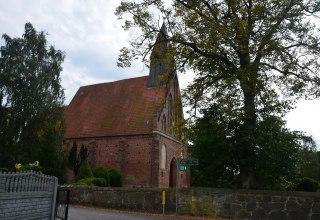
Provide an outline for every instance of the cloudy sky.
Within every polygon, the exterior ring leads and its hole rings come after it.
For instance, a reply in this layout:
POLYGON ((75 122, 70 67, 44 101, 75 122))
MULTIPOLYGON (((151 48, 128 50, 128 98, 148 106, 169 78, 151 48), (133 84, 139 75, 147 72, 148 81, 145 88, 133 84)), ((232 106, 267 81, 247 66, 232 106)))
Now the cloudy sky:
MULTIPOLYGON (((120 49, 124 46, 128 45, 128 40, 134 37, 132 32, 125 32, 121 27, 124 21, 119 21, 114 14, 115 9, 119 4, 121 0, 9 0, 0 0, 1 5, 0 12, 0 34, 5 33, 12 37, 21 37, 24 31, 24 24, 31 21, 36 30, 48 32, 47 41, 56 48, 65 51, 66 57, 63 67, 62 78, 62 84, 65 89, 66 99, 66 104, 68 104, 79 87, 85 85, 106 82, 145 75, 149 74, 147 69, 139 61, 135 62, 130 69, 126 68, 123 69, 116 66, 117 57, 120 49)), ((319 145, 320 143, 320 100, 307 101, 302 100, 298 102, 298 107, 290 112, 286 117, 288 122, 287 126, 293 130, 301 130, 314 137, 319 145)), ((180 85, 183 89, 193 77, 187 74, 185 75, 179 75, 180 85)), ((3 39, 0 39, 0 45, 4 44, 3 39)))

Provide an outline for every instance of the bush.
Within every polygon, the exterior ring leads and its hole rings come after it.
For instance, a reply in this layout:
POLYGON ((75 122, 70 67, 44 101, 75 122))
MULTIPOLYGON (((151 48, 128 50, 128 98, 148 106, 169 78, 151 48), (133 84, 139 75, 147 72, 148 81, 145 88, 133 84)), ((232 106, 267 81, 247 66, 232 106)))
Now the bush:
POLYGON ((93 177, 93 174, 90 166, 87 161, 84 161, 81 165, 78 171, 76 178, 76 182, 80 181, 79 180, 88 178, 93 177))
POLYGON ((107 185, 107 183, 105 179, 103 178, 99 178, 91 177, 89 178, 81 179, 75 183, 78 185, 82 185, 93 186, 97 186, 106 187, 107 185))
POLYGON ((296 191, 300 191, 315 192, 318 190, 319 186, 318 182, 315 180, 310 178, 304 177, 306 178, 303 178, 297 181, 296 190, 296 191))
POLYGON ((304 177, 305 178, 298 179, 293 181, 291 185, 286 189, 290 190, 297 191, 316 192, 317 191, 319 187, 319 183, 315 180, 310 178, 304 177))
POLYGON ((0 168, 0 172, 9 172, 9 169, 7 168, 0 168))
POLYGON ((94 174, 93 172, 94 177, 99 178, 104 178, 106 181, 106 186, 110 186, 109 176, 108 171, 106 168, 102 167, 97 167, 94 172, 94 174))
POLYGON ((121 187, 122 185, 122 180, 120 172, 116 169, 112 169, 108 171, 109 179, 111 188, 112 187, 121 187))

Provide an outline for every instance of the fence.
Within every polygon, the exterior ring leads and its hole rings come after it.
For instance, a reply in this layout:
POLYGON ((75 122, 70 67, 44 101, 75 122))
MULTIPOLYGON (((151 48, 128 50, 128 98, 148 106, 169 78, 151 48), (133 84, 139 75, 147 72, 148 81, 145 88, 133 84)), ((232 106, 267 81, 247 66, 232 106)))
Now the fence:
POLYGON ((58 181, 56 177, 43 175, 44 174, 33 172, 24 172, 20 173, 0 173, 0 219, 4 220, 23 219, 39 219, 54 220, 54 214, 58 181))
POLYGON ((55 211, 55 217, 56 219, 67 220, 68 218, 69 201, 70 191, 69 189, 63 189, 59 187, 57 191, 57 199, 55 211))

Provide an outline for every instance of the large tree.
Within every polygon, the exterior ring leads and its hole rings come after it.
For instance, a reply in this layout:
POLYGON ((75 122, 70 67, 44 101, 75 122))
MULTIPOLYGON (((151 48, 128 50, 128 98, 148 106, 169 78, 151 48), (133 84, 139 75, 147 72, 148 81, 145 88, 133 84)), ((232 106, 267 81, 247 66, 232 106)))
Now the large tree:
POLYGON ((4 46, 1 47, 0 68, 0 166, 6 166, 11 167, 15 162, 25 163, 29 163, 39 159, 41 166, 47 166, 47 170, 53 170, 56 164, 58 167, 57 158, 61 156, 60 147, 64 132, 63 111, 64 93, 61 83, 60 74, 62 70, 62 63, 65 57, 64 53, 47 44, 45 31, 37 32, 31 24, 27 23, 25 26, 25 31, 22 37, 12 38, 6 34, 2 36, 5 42, 4 46))
POLYGON ((320 1, 312 0, 172 0, 172 5, 166 7, 161 0, 154 1, 146 0, 135 1, 123 0, 115 12, 120 19, 125 15, 126 21, 124 27, 127 30, 134 27, 139 27, 141 35, 133 41, 130 48, 123 48, 119 60, 119 66, 129 66, 132 59, 141 56, 147 62, 149 51, 160 41, 155 43, 156 33, 160 32, 160 22, 164 22, 167 27, 168 33, 163 33, 163 40, 171 43, 172 53, 175 57, 177 68, 183 71, 189 69, 193 70, 196 75, 195 80, 187 87, 188 103, 196 113, 196 108, 205 108, 217 103, 222 113, 231 118, 237 118, 239 123, 237 135, 241 136, 235 150, 238 158, 242 187, 252 187, 256 181, 256 171, 257 139, 258 131, 257 120, 272 115, 283 116, 286 112, 294 107, 295 100, 302 96, 319 96, 319 66, 320 62, 318 58, 320 50, 318 29, 315 25, 320 8, 320 1))
MULTIPOLYGON (((257 132, 255 142, 255 156, 256 160, 255 169, 257 180, 255 187, 265 189, 284 189, 288 184, 291 181, 301 177, 307 177, 316 178, 317 174, 318 163, 315 151, 316 147, 312 138, 307 136, 301 132, 291 131, 285 127, 285 121, 278 117, 274 116, 270 116, 257 120, 257 132)), ((238 165, 240 159, 237 155, 237 143, 241 141, 241 134, 239 134, 239 121, 230 118, 220 113, 220 105, 214 105, 207 109, 200 110, 202 116, 197 118, 192 126, 188 131, 188 135, 190 142, 189 150, 192 156, 200 158, 200 162, 199 166, 194 166, 192 178, 194 185, 202 186, 221 187, 239 187, 239 169, 238 165)))

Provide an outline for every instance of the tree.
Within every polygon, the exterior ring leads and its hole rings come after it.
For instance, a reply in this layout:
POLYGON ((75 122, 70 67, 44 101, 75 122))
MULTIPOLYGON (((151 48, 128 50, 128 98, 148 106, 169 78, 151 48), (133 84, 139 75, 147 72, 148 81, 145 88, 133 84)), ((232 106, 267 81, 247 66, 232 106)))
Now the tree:
POLYGON ((287 185, 288 181, 292 181, 301 177, 305 177, 306 172, 302 172, 311 168, 310 164, 307 160, 308 158, 303 155, 307 152, 315 152, 316 148, 312 137, 308 136, 301 132, 295 131, 291 131, 285 127, 285 121, 278 117, 274 116, 269 116, 262 121, 258 120, 257 127, 258 131, 256 141, 256 163, 257 187, 265 189, 282 189, 287 185))
MULTIPOLYGON (((62 146, 65 131, 65 127, 63 119, 63 108, 56 108, 49 111, 42 112, 45 116, 40 115, 35 125, 41 127, 42 130, 38 131, 37 135, 36 148, 33 155, 34 161, 37 157, 42 167, 42 172, 48 175, 52 175, 58 177, 60 183, 63 183, 65 180, 65 169, 67 165, 67 154, 66 150, 62 146)), ((30 141, 30 137, 26 137, 23 139, 27 145, 30 141)))
POLYGON ((78 146, 77 146, 76 142, 74 142, 72 147, 69 153, 68 161, 68 165, 72 168, 73 171, 75 176, 77 175, 77 172, 80 166, 78 165, 77 156, 77 150, 78 146))
POLYGON ((78 172, 79 169, 84 162, 87 161, 88 155, 88 151, 87 147, 86 147, 82 144, 78 155, 78 147, 76 143, 77 142, 74 142, 72 147, 69 153, 68 164, 72 169, 74 173, 75 176, 77 176, 78 172))
POLYGON ((203 117, 197 119, 190 129, 186 130, 190 141, 189 151, 192 157, 199 158, 200 162, 199 165, 192 167, 192 185, 210 187, 227 187, 232 188, 237 187, 237 174, 239 171, 235 160, 236 154, 233 143, 230 138, 228 125, 230 127, 232 123, 226 118, 222 118, 218 108, 218 106, 213 106, 209 109, 205 109, 201 110, 203 117))
MULTIPOLYGON (((312 139, 300 132, 292 131, 285 128, 285 122, 278 117, 270 116, 262 120, 257 120, 257 130, 261 133, 257 135, 255 150, 256 152, 256 162, 255 167, 257 183, 254 188, 267 189, 283 189, 287 186, 289 182, 301 177, 314 177, 309 174, 316 175, 316 170, 310 168, 318 165, 310 162, 310 158, 315 155, 315 145, 312 139)), ((239 134, 239 122, 223 116, 220 111, 218 105, 208 109, 200 110, 203 116, 198 118, 189 130, 189 135, 191 141, 190 152, 192 156, 200 158, 201 163, 197 166, 193 167, 193 184, 199 186, 222 187, 229 187, 233 188, 238 187, 239 172, 239 168, 238 164, 240 159, 237 155, 237 142, 241 141, 241 134, 239 134)))
POLYGON ((190 69, 194 71, 196 75, 195 79, 188 87, 186 91, 187 103, 196 115, 198 108, 207 108, 217 103, 221 111, 226 117, 238 119, 238 133, 241 137, 235 149, 238 159, 242 186, 247 188, 255 185, 257 156, 256 146, 258 130, 258 120, 262 120, 270 115, 281 116, 294 107, 296 99, 303 96, 316 97, 320 95, 319 62, 317 58, 320 52, 319 39, 315 24, 320 8, 320 2, 313 0, 304 1, 296 0, 200 0, 196 1, 186 0, 174 0, 172 6, 165 7, 164 1, 123 1, 117 9, 116 14, 120 19, 124 14, 128 14, 124 27, 127 30, 134 27, 139 27, 141 35, 131 43, 131 48, 122 48, 118 66, 130 66, 130 61, 138 56, 142 56, 147 63, 147 55, 153 47, 161 42, 154 41, 155 34, 160 32, 159 17, 163 16, 162 22, 167 26, 167 33, 162 32, 164 41, 169 42, 176 61, 177 69, 183 71, 190 69))
POLYGON ((62 63, 65 57, 64 53, 56 49, 52 46, 48 46, 46 35, 43 31, 37 32, 30 23, 26 23, 25 28, 25 32, 21 38, 12 38, 6 34, 2 36, 6 44, 1 47, 0 66, 0 155, 1 166, 12 167, 15 162, 28 163, 35 160, 39 160, 43 165, 47 164, 47 169, 56 170, 59 166, 57 162, 60 161, 61 146, 64 130, 63 110, 64 92, 60 83, 61 81, 60 74, 62 70, 62 63), (49 165, 50 161, 55 161, 49 165))

